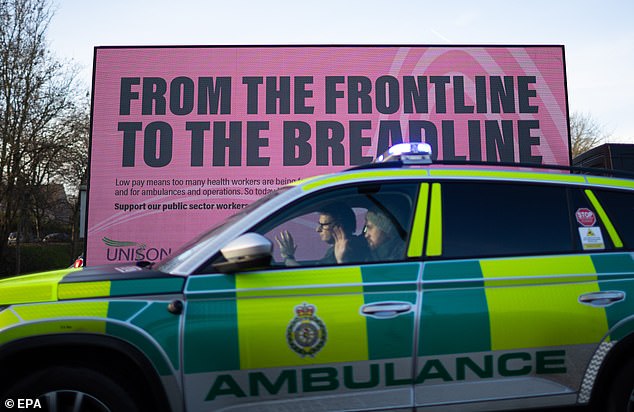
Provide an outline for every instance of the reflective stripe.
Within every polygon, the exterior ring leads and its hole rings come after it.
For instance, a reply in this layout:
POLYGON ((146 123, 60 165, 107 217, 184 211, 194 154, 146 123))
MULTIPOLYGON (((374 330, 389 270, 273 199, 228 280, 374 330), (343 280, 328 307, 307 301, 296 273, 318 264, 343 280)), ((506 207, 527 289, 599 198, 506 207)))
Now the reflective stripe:
POLYGON ((634 189, 634 180, 611 178, 604 177, 588 176, 587 179, 588 183, 593 185, 614 187, 619 188, 625 188, 634 189))
POLYGON ((4 328, 5 327, 12 325, 19 322, 19 318, 11 311, 9 310, 5 310, 0 312, 0 330, 4 328))
POLYGON ((135 279, 108 281, 98 281, 94 282, 86 281, 64 283, 60 283, 58 287, 58 297, 60 300, 116 296, 138 295, 140 290, 145 295, 172 293, 181 293, 185 279, 177 277, 171 278, 139 279, 135 279))
POLYGON ((579 183, 581 184, 586 182, 584 177, 579 175, 559 174, 553 174, 513 171, 476 170, 435 169, 430 171, 430 176, 435 177, 440 177, 489 178, 495 178, 540 181, 571 183, 579 183))
MULTIPOLYGON (((329 175, 319 179, 311 181, 303 185, 302 188, 305 192, 306 191, 333 184, 344 182, 352 182, 356 179, 375 175, 377 173, 367 172, 351 175, 347 174, 335 175, 329 175)), ((397 176, 401 174, 399 173, 397 176)))
POLYGON ((352 182, 356 179, 390 177, 394 178, 403 177, 428 177, 426 176, 445 178, 479 178, 527 181, 534 181, 585 184, 586 182, 593 185, 633 189, 634 184, 633 180, 559 173, 550 173, 530 172, 506 170, 506 171, 479 169, 385 169, 369 170, 320 176, 304 179, 291 183, 292 186, 302 186, 305 191, 341 182, 352 182))
POLYGON ((76 299, 92 297, 100 297, 109 296, 111 283, 110 281, 101 281, 97 282, 59 283, 58 290, 58 297, 60 300, 67 299, 76 299))
POLYGON ((107 318, 108 310, 108 301, 79 301, 77 302, 58 302, 47 304, 42 304, 19 306, 15 306, 14 309, 19 316, 25 321, 30 321, 42 319, 58 319, 68 317, 75 317, 107 318))
POLYGON ((65 320, 56 320, 33 323, 22 324, 16 325, 5 330, 0 335, 0 345, 23 338, 34 336, 42 336, 50 334, 69 333, 91 333, 104 334, 106 327, 106 322, 102 320, 86 319, 79 319, 65 320))
POLYGON ((597 212, 611 239, 613 243, 616 248, 622 248, 623 244, 621 239, 618 234, 614 226, 605 212, 598 200, 595 196, 591 190, 585 190, 585 193, 588 198, 597 212))
POLYGON ((78 269, 66 269, 61 270, 22 276, 0 280, 0 295, 2 298, 2 304, 11 304, 33 302, 45 302, 57 300, 57 287, 60 280, 64 278, 67 274, 78 269))
POLYGON ((303 178, 303 179, 296 180, 288 184, 287 186, 299 186, 303 184, 307 183, 314 179, 316 177, 312 176, 314 177, 303 178))
POLYGON ((420 187, 415 216, 412 229, 407 255, 409 257, 421 257, 423 250, 423 241, 425 232, 429 197, 429 183, 422 183, 420 187))
POLYGON ((595 352, 587 368, 580 388, 577 402, 582 403, 586 403, 590 401, 596 378, 606 357, 614 345, 614 342, 604 342, 606 341, 600 343, 599 347, 595 352))
POLYGON ((435 182, 432 186, 431 206, 430 215, 429 230, 426 253, 427 256, 440 256, 442 253, 442 208, 441 185, 435 182))
POLYGON ((308 294, 326 294, 359 293, 363 292, 361 269, 357 267, 346 267, 323 269, 319 268, 311 269, 285 270, 273 272, 254 272, 236 275, 236 295, 238 299, 249 297, 275 297, 287 295, 308 294))
POLYGON ((515 286, 558 283, 567 282, 597 282, 597 275, 591 257, 587 255, 565 255, 534 258, 485 259, 480 262, 486 287, 515 286))
POLYGON ((354 172, 331 175, 326 175, 311 179, 302 185, 302 189, 306 191, 338 183, 345 182, 353 183, 361 179, 399 178, 414 177, 425 177, 429 175, 428 171, 424 169, 396 169, 384 170, 371 170, 354 172))
MULTIPOLYGON (((90 332, 103 334, 106 330, 106 322, 96 318, 106 318, 108 309, 108 302, 102 301, 95 301, 91 302, 58 302, 42 304, 20 305, 14 306, 13 309, 20 318, 17 322, 13 322, 13 326, 3 332, 0 336, 0 344, 14 340, 31 336, 40 336, 48 334, 65 333, 83 333, 90 332)), ((0 317, 0 326, 3 321, 0 317)))

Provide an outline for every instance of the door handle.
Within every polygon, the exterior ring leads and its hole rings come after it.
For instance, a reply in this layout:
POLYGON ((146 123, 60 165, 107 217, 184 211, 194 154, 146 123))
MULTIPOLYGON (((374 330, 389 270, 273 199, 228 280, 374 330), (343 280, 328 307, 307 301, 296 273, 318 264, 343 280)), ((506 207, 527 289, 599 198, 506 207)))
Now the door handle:
POLYGON ((379 318, 389 318, 393 317, 410 312, 412 309, 412 304, 405 302, 377 302, 379 303, 366 304, 361 307, 361 313, 364 315, 379 318))
POLYGON ((584 294, 579 297, 579 302, 590 306, 603 307, 609 306, 617 302, 624 300, 626 295, 625 292, 619 291, 603 291, 601 292, 595 292, 584 294))

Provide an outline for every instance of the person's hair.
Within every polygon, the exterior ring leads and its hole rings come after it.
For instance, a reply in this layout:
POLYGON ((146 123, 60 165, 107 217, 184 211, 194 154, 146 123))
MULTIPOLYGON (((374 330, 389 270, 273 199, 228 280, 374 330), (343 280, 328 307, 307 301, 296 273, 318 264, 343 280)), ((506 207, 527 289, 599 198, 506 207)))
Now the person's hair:
POLYGON ((356 230, 356 218, 354 213, 350 207, 345 204, 341 202, 336 202, 323 206, 319 211, 320 214, 328 215, 332 217, 333 221, 339 224, 343 229, 347 233, 354 233, 356 230))
POLYGON ((404 240, 406 236, 406 229, 408 213, 402 205, 394 202, 384 202, 380 205, 376 205, 368 209, 366 219, 371 222, 390 237, 399 237, 404 240))
POLYGON ((372 208, 368 210, 366 217, 367 221, 373 223, 377 228, 383 232, 390 238, 398 235, 394 225, 386 215, 384 212, 377 208, 372 208))

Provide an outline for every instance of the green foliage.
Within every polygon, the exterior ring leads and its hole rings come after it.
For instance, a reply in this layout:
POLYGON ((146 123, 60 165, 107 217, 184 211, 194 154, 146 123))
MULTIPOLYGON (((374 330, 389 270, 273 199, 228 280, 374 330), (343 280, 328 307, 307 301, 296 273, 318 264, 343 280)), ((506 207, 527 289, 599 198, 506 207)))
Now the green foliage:
MULTIPOLYGON (((61 243, 59 244, 25 244, 20 246, 20 259, 21 267, 20 274, 25 274, 50 270, 60 269, 69 267, 73 263, 75 258, 71 254, 71 245, 67 243, 61 243)), ((4 250, 4 255, 0 262, 0 277, 4 277, 13 275, 16 261, 16 247, 6 247, 4 250)))

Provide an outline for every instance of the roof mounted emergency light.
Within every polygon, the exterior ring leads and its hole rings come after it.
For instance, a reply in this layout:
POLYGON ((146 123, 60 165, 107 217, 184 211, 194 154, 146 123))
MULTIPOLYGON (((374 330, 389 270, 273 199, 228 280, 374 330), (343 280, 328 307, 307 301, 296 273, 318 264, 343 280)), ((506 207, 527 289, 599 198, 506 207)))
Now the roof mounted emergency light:
POLYGON ((423 165, 432 163, 431 155, 432 153, 432 149, 430 145, 426 143, 414 142, 409 143, 402 143, 394 145, 381 155, 375 159, 374 163, 383 163, 391 161, 400 161, 404 164, 414 164, 423 165))

